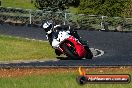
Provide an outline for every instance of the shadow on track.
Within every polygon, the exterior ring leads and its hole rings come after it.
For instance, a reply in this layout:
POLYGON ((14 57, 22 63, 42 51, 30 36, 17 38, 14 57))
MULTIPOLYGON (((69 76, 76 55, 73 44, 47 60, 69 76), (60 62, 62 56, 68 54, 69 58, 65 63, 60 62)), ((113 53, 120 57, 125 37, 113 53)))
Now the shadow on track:
POLYGON ((57 59, 62 60, 87 60, 85 59, 78 59, 66 57, 60 56, 61 57, 56 57, 57 59))

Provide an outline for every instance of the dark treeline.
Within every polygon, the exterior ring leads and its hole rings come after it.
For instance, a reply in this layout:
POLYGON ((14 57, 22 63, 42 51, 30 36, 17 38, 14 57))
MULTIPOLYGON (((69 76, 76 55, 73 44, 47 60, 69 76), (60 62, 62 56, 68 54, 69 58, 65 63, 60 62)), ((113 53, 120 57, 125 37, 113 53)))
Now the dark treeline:
POLYGON ((53 8, 55 10, 63 10, 68 9, 68 7, 72 6, 77 8, 77 13, 90 14, 98 15, 113 16, 128 17, 132 17, 132 0, 35 0, 35 6, 40 9, 42 10, 43 9, 49 7, 49 8, 53 8))
POLYGON ((123 17, 125 16, 129 17, 132 16, 132 0, 80 0, 80 3, 78 13, 92 14, 99 15, 114 16, 119 16, 123 17))

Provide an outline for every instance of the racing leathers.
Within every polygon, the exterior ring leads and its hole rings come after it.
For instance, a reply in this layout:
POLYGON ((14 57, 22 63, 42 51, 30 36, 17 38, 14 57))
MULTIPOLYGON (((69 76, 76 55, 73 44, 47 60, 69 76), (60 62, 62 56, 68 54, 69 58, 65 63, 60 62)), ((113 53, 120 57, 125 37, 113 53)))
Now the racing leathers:
POLYGON ((49 33, 48 32, 47 30, 46 34, 47 38, 49 41, 51 46, 52 46, 52 42, 55 37, 57 33, 56 34, 57 30, 61 30, 63 29, 64 30, 69 30, 69 34, 80 40, 80 38, 78 34, 76 33, 78 32, 72 29, 72 31, 69 26, 65 25, 58 25, 54 26, 54 29, 50 29, 53 31, 49 33))

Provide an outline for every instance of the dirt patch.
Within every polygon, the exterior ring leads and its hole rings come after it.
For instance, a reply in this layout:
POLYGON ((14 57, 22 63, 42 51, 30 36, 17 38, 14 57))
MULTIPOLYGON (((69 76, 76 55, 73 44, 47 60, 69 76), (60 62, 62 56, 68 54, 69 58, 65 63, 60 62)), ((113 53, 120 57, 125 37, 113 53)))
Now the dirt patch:
MULTIPOLYGON (((74 73, 79 74, 78 72, 78 68, 14 68, 2 69, 1 67, 0 72, 0 78, 5 77, 19 77, 23 76, 38 75, 45 75, 63 73, 74 73)), ((130 71, 132 74, 132 67, 122 67, 110 68, 112 67, 104 68, 100 68, 95 67, 91 68, 83 68, 87 71, 85 72, 89 74, 92 73, 101 73, 99 74, 108 73, 115 73, 113 72, 117 73, 121 73, 128 74, 130 71)))
POLYGON ((23 76, 38 75, 45 75, 59 73, 74 72, 75 72, 75 70, 71 68, 11 68, 9 69, 0 69, 0 78, 5 77, 19 77, 23 76))
POLYGON ((113 73, 111 74, 115 73, 119 74, 120 73, 126 74, 130 72, 132 72, 132 67, 128 66, 126 67, 105 67, 101 68, 103 67, 99 68, 101 67, 97 68, 95 67, 91 68, 87 68, 85 69, 88 74, 92 72, 93 73, 104 74, 102 73, 106 74, 108 73, 109 74, 113 73))

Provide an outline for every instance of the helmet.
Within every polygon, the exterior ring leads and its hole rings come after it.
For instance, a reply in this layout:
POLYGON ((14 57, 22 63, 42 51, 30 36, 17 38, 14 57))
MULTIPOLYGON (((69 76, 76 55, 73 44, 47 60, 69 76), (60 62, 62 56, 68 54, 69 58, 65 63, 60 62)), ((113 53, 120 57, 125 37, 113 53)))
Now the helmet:
POLYGON ((52 23, 48 22, 47 22, 43 24, 43 27, 46 32, 46 33, 50 34, 52 31, 52 25, 53 27, 52 23))
POLYGON ((51 23, 47 22, 43 24, 43 28, 45 29, 49 27, 49 26, 53 24, 51 23))

